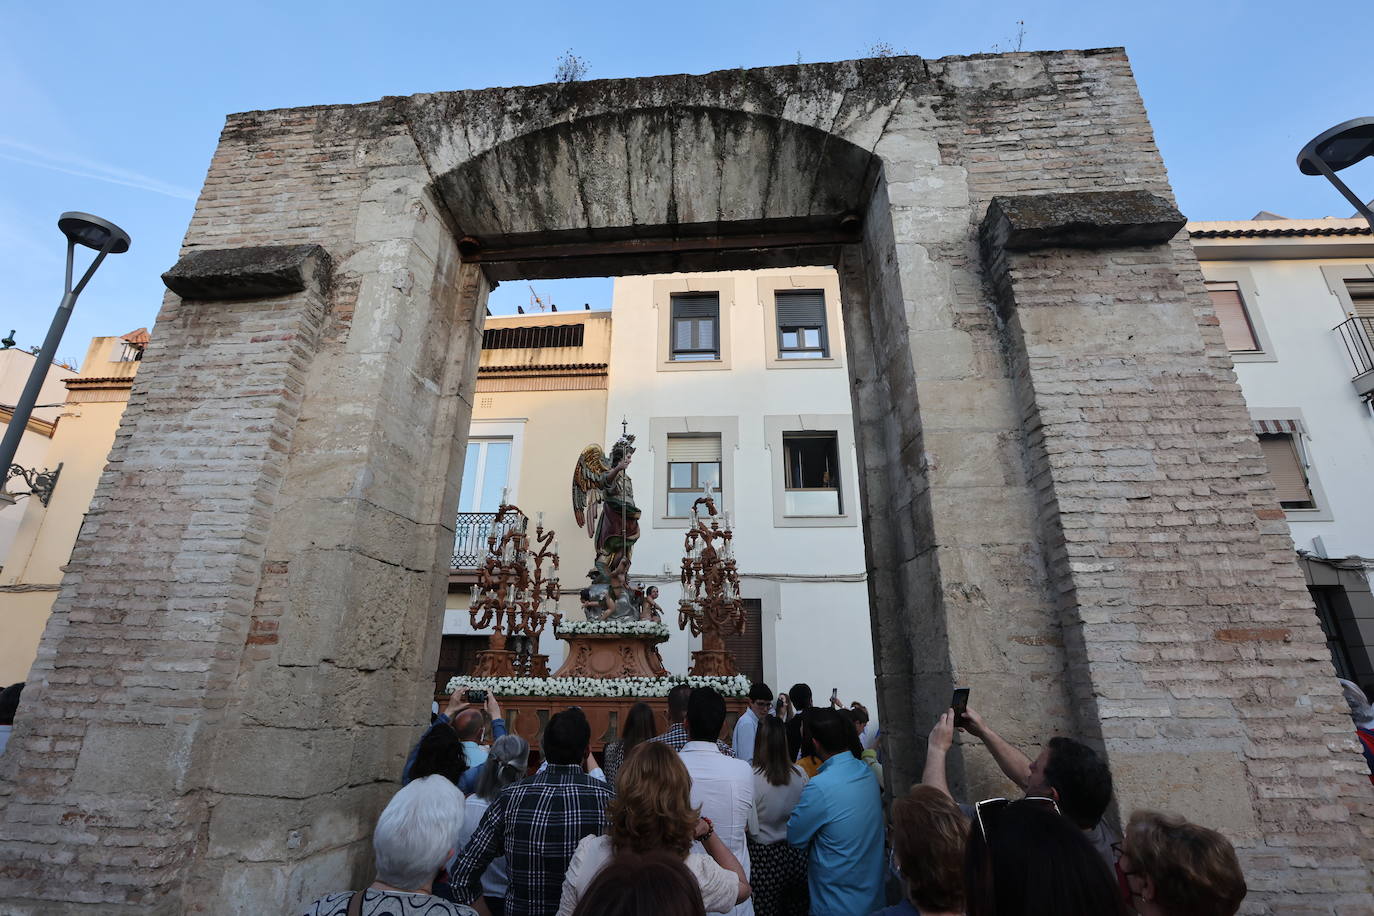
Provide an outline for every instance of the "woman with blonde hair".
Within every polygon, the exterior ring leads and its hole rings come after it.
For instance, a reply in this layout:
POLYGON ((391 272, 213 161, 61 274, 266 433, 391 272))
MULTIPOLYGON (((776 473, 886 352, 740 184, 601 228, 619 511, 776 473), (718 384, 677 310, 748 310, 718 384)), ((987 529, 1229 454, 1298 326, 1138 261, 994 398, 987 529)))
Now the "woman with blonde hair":
POLYGON ((710 820, 702 817, 690 802, 691 779, 677 753, 664 743, 650 742, 637 746, 624 761, 617 776, 616 797, 607 808, 608 835, 584 837, 568 865, 557 916, 571 916, 580 899, 604 867, 616 856, 662 852, 681 858, 695 879, 707 912, 726 913, 751 896, 744 869, 715 832, 710 820), (706 853, 692 851, 694 842, 700 842, 706 853))

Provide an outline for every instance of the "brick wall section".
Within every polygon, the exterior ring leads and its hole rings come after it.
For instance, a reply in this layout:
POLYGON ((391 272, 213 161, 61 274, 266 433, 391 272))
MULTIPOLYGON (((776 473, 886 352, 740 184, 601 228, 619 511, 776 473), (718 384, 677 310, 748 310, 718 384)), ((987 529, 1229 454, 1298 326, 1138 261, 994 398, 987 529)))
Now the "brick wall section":
POLYGON ((314 353, 327 309, 319 288, 288 299, 240 304, 185 302, 169 296, 117 435, 116 444, 79 538, 26 690, 25 704, 44 714, 25 716, 3 758, 0 893, 12 912, 26 899, 42 898, 34 912, 63 912, 62 902, 135 904, 149 912, 181 912, 173 895, 181 866, 197 847, 207 812, 203 769, 209 745, 204 736, 219 726, 246 635, 263 545, 261 533, 269 522, 298 410, 304 373, 314 353), (53 864, 60 863, 63 879, 54 881, 53 864))
POLYGON ((1374 813, 1322 635, 1221 338, 1186 242, 1099 252, 1057 249, 999 257, 1010 290, 1008 335, 1054 577, 1064 618, 1074 700, 1083 722, 1102 738, 1116 777, 1123 816, 1136 806, 1168 809, 1224 830, 1242 848, 1254 912, 1352 912, 1351 903, 1368 900, 1369 874, 1359 823, 1374 813))

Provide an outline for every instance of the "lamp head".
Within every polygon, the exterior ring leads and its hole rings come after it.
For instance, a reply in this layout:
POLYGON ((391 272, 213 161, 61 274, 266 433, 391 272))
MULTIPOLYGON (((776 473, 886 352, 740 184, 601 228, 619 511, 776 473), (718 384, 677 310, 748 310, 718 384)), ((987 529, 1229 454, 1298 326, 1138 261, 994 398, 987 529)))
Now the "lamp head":
POLYGON ((1366 158, 1374 155, 1374 117, 1361 117, 1341 123, 1320 134, 1305 146, 1298 155, 1297 163, 1301 172, 1308 175, 1320 175, 1320 171, 1313 163, 1314 158, 1322 160, 1333 173, 1355 164, 1366 158))
POLYGON ((90 214, 73 211, 63 213, 58 222, 58 227, 71 242, 80 244, 98 251, 105 250, 107 245, 110 253, 123 253, 129 250, 131 243, 129 234, 113 223, 90 214))

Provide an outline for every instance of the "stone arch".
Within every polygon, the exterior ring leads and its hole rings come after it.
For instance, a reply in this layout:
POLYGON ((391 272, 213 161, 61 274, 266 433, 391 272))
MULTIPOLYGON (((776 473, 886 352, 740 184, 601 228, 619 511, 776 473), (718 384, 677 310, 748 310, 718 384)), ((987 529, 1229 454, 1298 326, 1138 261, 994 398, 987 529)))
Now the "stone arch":
MULTIPOLYGON (((15 912, 69 913, 101 906, 171 914, 209 901, 224 912, 251 913, 360 883, 368 868, 370 831, 425 708, 447 556, 486 288, 503 276, 558 275, 635 256, 651 270, 787 262, 838 263, 844 288, 881 707, 894 786, 915 777, 924 733, 954 680, 971 681, 1013 742, 1030 747, 1054 731, 1077 730, 1109 754, 1124 802, 1183 807, 1236 839, 1268 906, 1291 892, 1314 912, 1364 901, 1368 870, 1327 851, 1358 848, 1369 792, 1325 743, 1348 727, 1314 621, 1236 386, 1123 51, 1099 50, 926 60, 905 58, 447 94, 231 116, 225 128, 107 468, 39 651, 20 724, 0 765, 0 836, 10 857, 0 895, 15 912), (619 195, 614 142, 641 128, 669 144, 670 179, 636 204, 631 163, 648 178, 655 144, 636 146, 619 195), (721 150, 745 135, 770 148, 767 181, 721 150), (584 137, 592 179, 559 193, 553 175, 584 137), (676 141, 691 139, 708 150, 678 176, 676 141), (1149 520, 1193 534, 1137 542, 1149 520), (504 189, 523 207, 481 223, 504 189), (1204 419, 1181 429, 1180 401, 1204 419), (591 212, 605 181, 608 208, 591 212)), ((985 758, 969 755, 961 774, 970 794, 1002 787, 985 758)))
POLYGON ((717 236, 725 233, 835 231, 846 218, 852 222, 865 207, 881 164, 875 154, 833 133, 773 116, 715 107, 657 107, 608 112, 556 123, 499 143, 435 177, 434 190, 463 233, 494 249, 553 243, 610 242, 648 238, 717 236))

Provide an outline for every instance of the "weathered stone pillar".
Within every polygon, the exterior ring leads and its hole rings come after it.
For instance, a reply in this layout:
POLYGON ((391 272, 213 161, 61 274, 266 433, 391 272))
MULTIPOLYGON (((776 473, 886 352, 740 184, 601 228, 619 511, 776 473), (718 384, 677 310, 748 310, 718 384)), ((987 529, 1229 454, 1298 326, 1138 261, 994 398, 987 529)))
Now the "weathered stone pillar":
POLYGON ((1369 888, 1369 846, 1354 821, 1370 818, 1371 800, 1323 639, 1218 328, 1187 241, 1177 235, 1185 220, 1166 200, 1143 191, 1066 193, 994 198, 981 228, 985 264, 998 296, 1038 493, 1044 546, 1062 618, 1074 705, 1081 732, 1104 745, 1115 777, 1123 819, 1135 806, 1161 806, 1223 831, 1241 848, 1255 903, 1279 907, 1283 893, 1301 893, 1304 910, 1347 902, 1369 888))
POLYGON ((485 287, 477 269, 463 265, 405 127, 378 105, 363 112, 254 113, 233 119, 216 154, 182 260, 166 277, 169 294, 26 692, 24 715, 0 769, 1 896, 7 912, 66 913, 93 903, 114 911, 250 913, 302 901, 370 877, 370 833, 429 705, 485 287))

